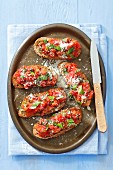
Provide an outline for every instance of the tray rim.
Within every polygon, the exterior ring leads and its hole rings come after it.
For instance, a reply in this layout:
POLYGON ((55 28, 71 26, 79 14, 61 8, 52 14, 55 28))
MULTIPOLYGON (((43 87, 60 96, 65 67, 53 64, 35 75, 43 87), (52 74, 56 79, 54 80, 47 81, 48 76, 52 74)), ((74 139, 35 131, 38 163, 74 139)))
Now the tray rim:
MULTIPOLYGON (((68 29, 68 28, 74 30, 72 31, 76 30, 77 33, 84 37, 88 44, 90 44, 91 40, 86 34, 76 27, 68 24, 60 23, 53 23, 55 24, 50 24, 42 26, 31 33, 21 44, 14 55, 11 61, 8 73, 7 86, 7 96, 9 111, 14 124, 20 134, 24 139, 24 140, 36 149, 42 151, 54 154, 58 154, 71 151, 72 150, 76 148, 85 142, 93 132, 96 128, 96 116, 91 128, 87 132, 82 139, 77 142, 76 145, 74 144, 69 147, 65 149, 62 148, 58 149, 53 149, 55 150, 49 148, 48 150, 47 148, 38 146, 23 130, 23 129, 20 125, 16 117, 13 112, 13 102, 9 99, 12 98, 11 89, 12 85, 10 81, 8 80, 11 80, 11 72, 15 59, 16 61, 16 56, 18 56, 22 48, 26 45, 27 41, 31 39, 37 35, 37 32, 40 32, 45 29, 49 29, 55 27, 62 27, 68 29)), ((99 58, 101 69, 104 75, 103 87, 103 99, 105 103, 106 91, 106 76, 104 64, 100 54, 99 52, 99 58)))

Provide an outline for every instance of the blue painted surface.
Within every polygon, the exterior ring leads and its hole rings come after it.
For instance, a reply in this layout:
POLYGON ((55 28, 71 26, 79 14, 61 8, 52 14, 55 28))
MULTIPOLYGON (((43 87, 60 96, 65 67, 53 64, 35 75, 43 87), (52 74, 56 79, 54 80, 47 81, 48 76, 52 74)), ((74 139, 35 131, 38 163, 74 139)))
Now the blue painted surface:
POLYGON ((112 54, 113 48, 113 1, 111 0, 104 0, 81 0, 83 1, 75 0, 61 0, 63 1, 57 0, 58 1, 52 0, 18 0, 13 1, 9 0, 5 1, 4 0, 0 0, 0 61, 0 107, 1 105, 0 114, 0 169, 2 168, 6 170, 9 169, 13 170, 14 169, 18 170, 31 169, 37 169, 42 170, 46 169, 53 170, 62 169, 66 170, 70 169, 72 170, 76 169, 79 170, 83 169, 85 170, 89 169, 91 170, 95 169, 100 170, 100 169, 107 170, 113 170, 113 130, 112 126, 113 118, 112 114, 113 106, 113 100, 112 95, 113 88, 112 84, 113 80, 113 75, 112 70, 113 66, 112 62, 113 56, 112 54), (7 76, 7 24, 31 24, 56 23, 54 22, 72 23, 76 24, 77 23, 98 23, 103 25, 103 30, 106 34, 108 38, 108 69, 107 86, 108 92, 107 90, 108 102, 108 120, 109 136, 108 155, 95 156, 89 155, 61 156, 18 156, 14 157, 8 156, 7 143, 8 139, 7 134, 7 105, 5 101, 7 97, 6 91, 7 85, 6 86, 7 76))

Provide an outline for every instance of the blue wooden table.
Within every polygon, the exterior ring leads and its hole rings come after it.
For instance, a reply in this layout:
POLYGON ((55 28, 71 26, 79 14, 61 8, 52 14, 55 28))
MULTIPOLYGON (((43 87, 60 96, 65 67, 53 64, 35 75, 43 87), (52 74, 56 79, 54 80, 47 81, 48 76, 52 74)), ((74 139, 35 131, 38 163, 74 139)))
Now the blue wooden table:
POLYGON ((84 169, 97 170, 103 169, 104 170, 112 170, 113 168, 113 118, 112 114, 113 108, 113 88, 112 84, 113 80, 113 72, 112 74, 113 64, 112 62, 113 58, 113 1, 111 0, 95 0, 81 0, 83 1, 75 0, 14 0, 16 1, 8 0, 0 0, 0 107, 1 105, 0 114, 0 169, 2 168, 6 170, 9 169, 13 170, 36 169, 42 170, 46 169, 53 170, 57 170, 61 169, 66 170, 70 169, 71 170, 77 169, 78 170, 84 169), (6 85, 7 77, 7 59, 6 61, 7 55, 7 24, 32 24, 59 23, 57 22, 70 23, 74 24, 79 23, 97 23, 102 24, 103 30, 106 34, 108 38, 108 69, 107 86, 108 92, 107 90, 108 100, 108 120, 109 136, 108 155, 94 156, 90 155, 62 156, 19 156, 15 157, 11 156, 8 156, 8 151, 7 147, 8 145, 7 126, 8 122, 7 117, 7 105, 3 103, 7 96, 6 92, 7 84, 6 85), (6 115, 6 119, 3 118, 5 114, 6 115))

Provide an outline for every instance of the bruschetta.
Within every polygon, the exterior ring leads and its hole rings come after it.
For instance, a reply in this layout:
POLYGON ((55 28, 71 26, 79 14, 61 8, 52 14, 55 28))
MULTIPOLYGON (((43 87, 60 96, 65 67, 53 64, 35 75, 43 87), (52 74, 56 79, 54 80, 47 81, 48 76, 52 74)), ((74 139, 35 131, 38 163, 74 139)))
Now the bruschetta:
POLYGON ((24 65, 15 72, 12 77, 12 83, 15 88, 21 88, 28 89, 32 87, 37 87, 37 86, 41 87, 54 86, 56 84, 57 80, 57 75, 53 69, 51 69, 48 67, 43 66, 39 65, 32 65, 26 66, 24 65))
POLYGON ((69 60, 77 58, 80 55, 81 51, 81 47, 80 43, 76 40, 69 38, 60 39, 56 38, 40 37, 42 38, 39 38, 35 41, 34 46, 34 50, 36 53, 37 54, 41 57, 51 59, 56 59, 65 60, 63 59, 69 60))
POLYGON ((53 88, 55 89, 51 89, 45 92, 38 93, 34 94, 29 94, 31 95, 26 96, 22 102, 20 109, 18 113, 19 116, 22 117, 26 117, 26 118, 34 116, 42 116, 55 112, 59 110, 65 105, 66 99, 66 95, 63 89, 64 88, 53 88))
POLYGON ((61 62, 63 63, 60 63, 58 67, 61 73, 64 78, 66 83, 69 87, 70 89, 69 96, 74 98, 76 101, 78 103, 83 106, 88 106, 92 103, 91 102, 93 95, 93 90, 91 90, 91 87, 89 82, 87 78, 84 73, 82 73, 80 69, 79 69, 75 63, 61 62))
POLYGON ((33 128, 33 132, 34 136, 35 136, 42 139, 46 139, 55 137, 60 136, 60 135, 65 133, 65 132, 70 130, 71 129, 75 127, 81 122, 82 118, 82 113, 81 109, 76 107, 71 107, 73 108, 68 108, 64 110, 62 110, 59 112, 54 114, 49 118, 48 119, 40 118, 36 124, 34 124, 33 128))

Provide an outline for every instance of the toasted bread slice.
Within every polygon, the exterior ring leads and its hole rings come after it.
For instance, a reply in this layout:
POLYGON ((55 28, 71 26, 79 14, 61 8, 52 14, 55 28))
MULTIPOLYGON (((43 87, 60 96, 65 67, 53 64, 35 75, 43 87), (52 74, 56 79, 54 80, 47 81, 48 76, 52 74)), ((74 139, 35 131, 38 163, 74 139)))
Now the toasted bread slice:
POLYGON ((54 88, 56 89, 51 89, 45 92, 35 94, 31 94, 25 97, 23 101, 22 102, 21 107, 18 113, 19 116, 22 117, 26 117, 24 118, 35 116, 42 116, 47 115, 51 113, 55 112, 61 109, 65 105, 66 99, 66 95, 63 89, 64 88, 54 88))
POLYGON ((39 38, 35 41, 34 46, 34 50, 36 53, 37 54, 41 57, 49 59, 56 59, 65 60, 63 59, 71 60, 76 58, 80 55, 81 51, 81 47, 80 43, 76 40, 69 38, 60 39, 56 38, 40 37, 42 38, 39 38))
POLYGON ((12 77, 12 83, 15 88, 23 88, 28 89, 32 87, 37 87, 37 86, 41 87, 54 86, 56 84, 57 80, 58 77, 56 72, 51 68, 39 65, 34 65, 26 66, 24 65, 15 72, 12 77))
POLYGON ((76 101, 78 103, 83 106, 88 106, 92 103, 91 102, 93 95, 93 90, 91 90, 91 87, 87 78, 85 74, 81 72, 80 68, 79 70, 76 64, 74 63, 63 62, 58 65, 58 66, 60 73, 61 73, 70 89, 70 94, 69 92, 70 97, 73 97, 76 101))
MULTIPOLYGON (((58 66, 59 70, 62 75, 62 77, 63 75, 65 80, 65 74, 63 70, 64 69, 66 64, 68 64, 68 62, 62 62, 58 64, 58 66)), ((83 80, 87 80, 87 78, 85 74, 81 72, 79 73, 81 73, 80 76, 83 80)), ((79 69, 78 69, 77 65, 74 63, 76 65, 75 72, 78 70, 81 70, 79 69)))
POLYGON ((35 136, 42 139, 47 139, 57 137, 63 134, 71 129, 75 127, 81 122, 82 118, 82 112, 80 108, 76 107, 71 107, 73 108, 68 108, 64 110, 62 110, 59 112, 51 116, 50 118, 46 119, 40 118, 36 124, 34 124, 33 128, 33 132, 34 136, 35 136))

